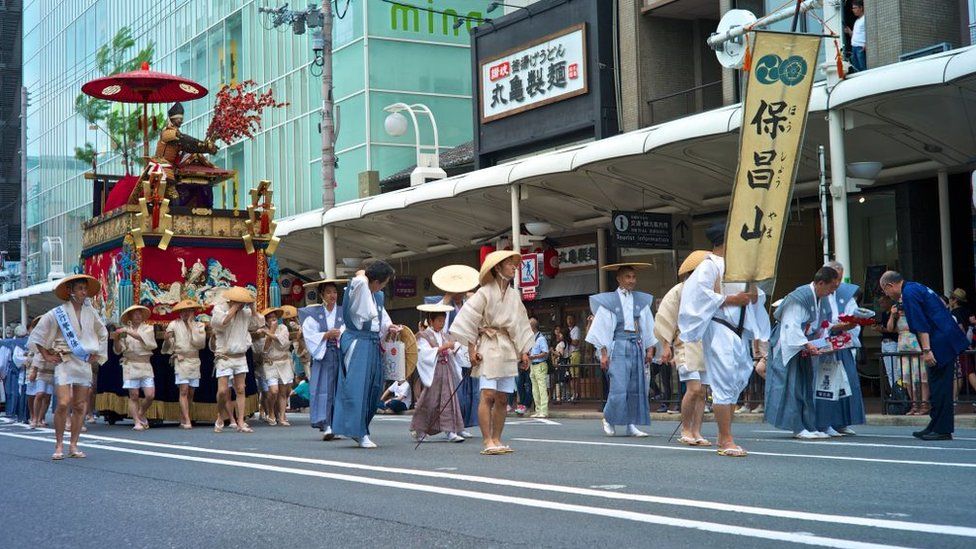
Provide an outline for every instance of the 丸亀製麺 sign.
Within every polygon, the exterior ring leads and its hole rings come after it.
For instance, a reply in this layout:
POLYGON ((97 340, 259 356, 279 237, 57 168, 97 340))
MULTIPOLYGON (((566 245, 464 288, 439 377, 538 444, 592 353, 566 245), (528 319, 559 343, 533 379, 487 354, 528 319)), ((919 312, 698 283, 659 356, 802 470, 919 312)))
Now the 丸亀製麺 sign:
POLYGON ((749 70, 740 133, 740 153, 727 226, 724 279, 728 282, 757 282, 774 278, 785 229, 807 117, 808 107, 821 40, 820 36, 756 31, 751 65, 749 70))
POLYGON ((651 249, 673 249, 672 215, 668 214, 639 212, 615 211, 611 213, 617 247, 651 249))
POLYGON ((596 244, 591 243, 579 245, 560 247, 556 249, 559 259, 560 270, 571 271, 575 269, 597 265, 598 261, 598 253, 596 244))
POLYGON ((580 24, 558 32, 504 54, 482 61, 480 65, 480 99, 482 124, 527 110, 587 93, 588 89, 586 67, 586 41, 585 24, 580 24))

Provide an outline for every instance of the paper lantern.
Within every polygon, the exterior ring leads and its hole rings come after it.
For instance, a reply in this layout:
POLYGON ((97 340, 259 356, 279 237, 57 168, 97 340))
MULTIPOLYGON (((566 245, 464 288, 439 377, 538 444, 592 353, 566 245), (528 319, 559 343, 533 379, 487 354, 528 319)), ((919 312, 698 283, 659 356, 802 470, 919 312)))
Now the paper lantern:
POLYGON ((556 249, 552 247, 547 247, 543 252, 543 272, 546 277, 551 278, 555 278, 560 270, 559 255, 556 249))
POLYGON ((495 247, 490 245, 485 245, 481 246, 479 254, 480 255, 479 260, 479 265, 483 264, 484 261, 488 254, 495 251, 495 247))

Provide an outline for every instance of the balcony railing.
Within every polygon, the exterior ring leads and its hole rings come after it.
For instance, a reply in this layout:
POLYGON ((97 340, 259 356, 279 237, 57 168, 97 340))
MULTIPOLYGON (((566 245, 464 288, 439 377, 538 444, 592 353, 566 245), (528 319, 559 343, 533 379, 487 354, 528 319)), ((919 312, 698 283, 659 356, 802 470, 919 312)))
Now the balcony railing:
POLYGON ((649 118, 649 125, 655 125, 696 113, 702 112, 722 106, 723 101, 721 85, 723 81, 719 80, 654 98, 647 101, 649 118))

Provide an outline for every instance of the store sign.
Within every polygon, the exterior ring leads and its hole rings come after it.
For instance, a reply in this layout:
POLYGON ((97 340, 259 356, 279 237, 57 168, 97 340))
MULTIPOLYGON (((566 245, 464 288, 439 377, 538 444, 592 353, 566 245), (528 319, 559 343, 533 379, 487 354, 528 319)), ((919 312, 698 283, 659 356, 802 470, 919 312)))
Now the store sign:
POLYGON ((519 270, 519 287, 522 293, 523 300, 530 301, 535 299, 539 284, 539 266, 541 254, 535 253, 529 253, 521 255, 521 266, 519 270))
POLYGON ((559 265, 561 270, 570 271, 581 268, 595 266, 598 264, 597 247, 595 243, 586 244, 571 246, 558 247, 557 250, 559 257, 559 265))
POLYGON ((394 292, 394 297, 407 298, 415 297, 417 294, 417 277, 398 276, 393 280, 394 292))
POLYGON ((482 124, 548 104, 584 94, 588 91, 586 68, 586 37, 584 24, 579 24, 518 48, 505 54, 482 61, 480 65, 480 99, 482 124))
POLYGON ((612 212, 612 220, 617 247, 651 249, 673 249, 674 245, 673 237, 674 233, 672 216, 668 214, 637 212, 616 211, 612 212))

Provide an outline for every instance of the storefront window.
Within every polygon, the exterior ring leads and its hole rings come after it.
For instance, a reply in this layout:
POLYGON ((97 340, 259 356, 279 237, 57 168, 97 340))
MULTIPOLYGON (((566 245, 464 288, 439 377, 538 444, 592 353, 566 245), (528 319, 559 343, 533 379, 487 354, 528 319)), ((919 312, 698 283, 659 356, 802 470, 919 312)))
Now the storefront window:
POLYGON ((875 302, 879 290, 873 287, 883 270, 897 268, 898 251, 896 217, 895 190, 887 190, 878 192, 856 194, 849 197, 849 225, 851 262, 850 271, 847 275, 853 283, 865 288, 862 304, 869 306, 875 302))

